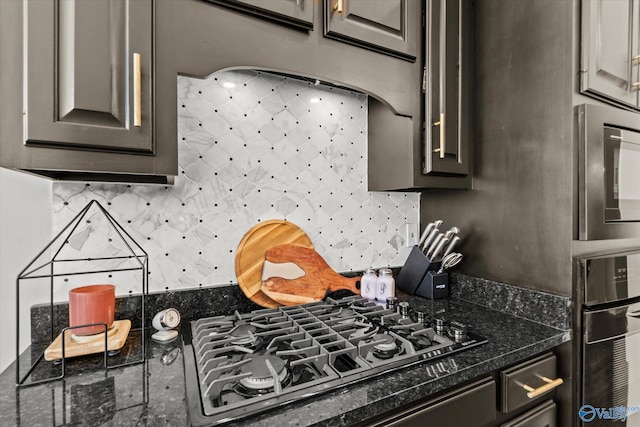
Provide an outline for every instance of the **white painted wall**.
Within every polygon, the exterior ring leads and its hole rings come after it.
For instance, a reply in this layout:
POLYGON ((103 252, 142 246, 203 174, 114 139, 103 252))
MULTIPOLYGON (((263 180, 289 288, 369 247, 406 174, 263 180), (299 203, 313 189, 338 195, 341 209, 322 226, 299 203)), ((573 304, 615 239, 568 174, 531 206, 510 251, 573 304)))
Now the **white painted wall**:
MULTIPOLYGON (((17 274, 50 242, 52 235, 52 181, 7 169, 0 168, 0 326, 0 372, 4 371, 15 359, 16 349, 16 292, 15 285, 17 274)), ((30 328, 28 307, 35 303, 45 302, 48 296, 46 287, 42 292, 21 292, 21 340, 21 351, 28 346, 30 328)))

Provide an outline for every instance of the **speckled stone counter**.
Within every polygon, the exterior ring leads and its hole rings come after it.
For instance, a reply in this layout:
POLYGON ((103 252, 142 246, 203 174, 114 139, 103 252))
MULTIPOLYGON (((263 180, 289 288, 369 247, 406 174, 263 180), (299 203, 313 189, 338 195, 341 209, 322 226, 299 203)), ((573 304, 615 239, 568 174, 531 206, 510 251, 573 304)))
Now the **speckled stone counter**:
MULTIPOLYGON (((488 339, 488 343, 432 362, 421 362, 274 409, 270 412, 227 424, 249 426, 330 426, 349 425, 431 395, 551 349, 571 339, 571 331, 547 325, 569 325, 562 318, 541 323, 455 298, 434 301, 405 295, 400 298, 408 300, 414 308, 471 325, 472 330, 488 339)), ((152 425, 189 426, 181 345, 179 340, 165 345, 149 341, 146 362, 126 367, 104 370, 85 371, 80 367, 63 379, 50 383, 23 388, 15 388, 15 363, 0 375, 0 426, 74 425, 152 425)), ((566 299, 559 297, 560 305, 565 304, 566 299)))

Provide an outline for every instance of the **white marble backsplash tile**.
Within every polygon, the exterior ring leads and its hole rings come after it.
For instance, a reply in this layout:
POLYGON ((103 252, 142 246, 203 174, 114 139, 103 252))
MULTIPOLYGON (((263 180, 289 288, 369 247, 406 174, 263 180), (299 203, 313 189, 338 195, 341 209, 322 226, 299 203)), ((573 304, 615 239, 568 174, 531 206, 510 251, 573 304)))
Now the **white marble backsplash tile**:
MULTIPOLYGON (((405 223, 419 223, 420 193, 367 192, 367 100, 364 94, 264 72, 244 70, 219 72, 206 79, 177 77, 179 174, 173 186, 81 183, 60 182, 53 185, 54 230, 56 234, 92 199, 99 201, 149 255, 149 290, 158 291, 237 283, 234 269, 235 251, 244 234, 259 221, 276 218, 292 221, 308 234, 317 250, 337 272, 362 270, 368 267, 399 266, 406 257, 403 229, 405 223)), ((80 230, 69 243, 78 256, 88 257, 120 250, 96 221, 80 230)), ((57 287, 58 300, 65 300, 69 288, 78 284, 81 276, 57 287)), ((118 294, 128 293, 127 285, 118 285, 118 294)))

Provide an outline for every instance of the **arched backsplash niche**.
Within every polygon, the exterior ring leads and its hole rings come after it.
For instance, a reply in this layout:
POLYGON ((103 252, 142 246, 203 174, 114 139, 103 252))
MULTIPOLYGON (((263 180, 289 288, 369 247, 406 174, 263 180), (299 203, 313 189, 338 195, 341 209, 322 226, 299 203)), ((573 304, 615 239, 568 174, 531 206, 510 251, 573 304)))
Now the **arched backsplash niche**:
MULTIPOLYGON (((177 79, 178 144, 179 173, 173 186, 57 182, 53 184, 54 234, 91 200, 97 198, 149 254, 149 288, 152 292, 232 284, 236 283, 234 264, 235 251, 243 235, 259 221, 276 218, 292 221, 309 235, 316 249, 337 272, 361 271, 367 267, 398 266, 404 262, 407 250, 404 246, 404 223, 419 223, 420 193, 367 192, 367 173, 394 173, 390 171, 367 171, 367 95, 351 90, 257 70, 221 70, 204 79, 181 76, 177 79)), ((107 239, 99 239, 100 231, 97 224, 86 224, 86 238, 74 240, 75 249, 84 256, 109 254, 117 251, 107 239)), ((63 285, 56 287, 56 300, 64 300, 75 279, 67 278, 63 285)), ((117 289, 120 294, 128 292, 125 285, 117 289)))

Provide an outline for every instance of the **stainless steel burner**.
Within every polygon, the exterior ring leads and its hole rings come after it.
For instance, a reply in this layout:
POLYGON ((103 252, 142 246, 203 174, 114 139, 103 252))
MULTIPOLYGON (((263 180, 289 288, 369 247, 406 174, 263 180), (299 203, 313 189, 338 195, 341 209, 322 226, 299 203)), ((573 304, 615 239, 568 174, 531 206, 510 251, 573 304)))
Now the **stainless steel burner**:
POLYGON ((241 324, 231 330, 229 334, 232 338, 231 343, 235 345, 242 345, 251 344, 256 341, 256 337, 254 334, 257 328, 254 326, 246 324, 241 324))
POLYGON ((239 380, 242 385, 249 389, 257 390, 270 389, 274 388, 276 376, 280 384, 286 378, 287 372, 285 368, 285 362, 280 357, 267 355, 259 355, 253 357, 249 363, 241 366, 241 372, 250 374, 250 376, 243 378, 239 380))
POLYGON ((381 341, 374 346, 374 349, 384 352, 392 352, 397 349, 397 345, 394 337, 387 334, 378 334, 373 337, 374 341, 381 341))

